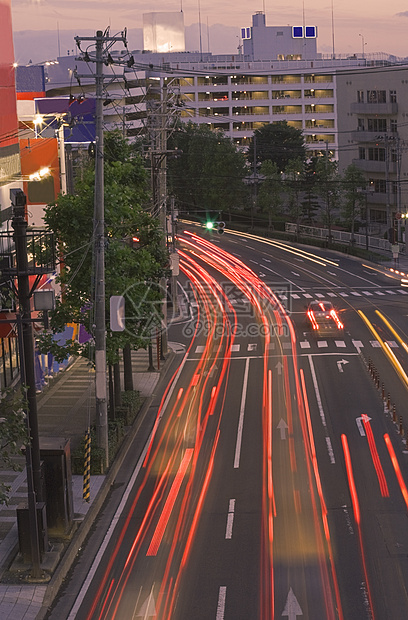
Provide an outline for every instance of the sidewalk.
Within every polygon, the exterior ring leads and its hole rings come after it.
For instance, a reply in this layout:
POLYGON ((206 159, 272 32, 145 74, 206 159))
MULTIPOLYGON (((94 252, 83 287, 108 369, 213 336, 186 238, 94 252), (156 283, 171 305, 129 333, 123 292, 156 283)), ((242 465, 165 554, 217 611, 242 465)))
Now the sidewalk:
MULTIPOLYGON (((94 375, 85 359, 78 358, 65 371, 53 378, 43 392, 38 395, 38 418, 40 438, 47 437, 62 437, 71 439, 71 449, 78 445, 88 426, 89 420, 93 421, 95 416, 94 375)), ((0 505, 0 620, 34 620, 39 612, 48 586, 20 583, 7 570, 18 552, 17 505, 27 500, 26 471, 17 472, 0 469, 0 479, 11 486, 10 502, 8 506, 0 505)), ((156 371, 148 372, 148 351, 140 350, 132 353, 134 389, 139 391, 143 397, 148 398, 152 395, 160 377, 160 372, 156 371)), ((82 521, 94 502, 105 479, 105 475, 91 476, 90 489, 90 503, 85 502, 82 498, 83 476, 73 476, 74 521, 82 521)), ((25 461, 22 456, 20 465, 24 467, 25 461)))

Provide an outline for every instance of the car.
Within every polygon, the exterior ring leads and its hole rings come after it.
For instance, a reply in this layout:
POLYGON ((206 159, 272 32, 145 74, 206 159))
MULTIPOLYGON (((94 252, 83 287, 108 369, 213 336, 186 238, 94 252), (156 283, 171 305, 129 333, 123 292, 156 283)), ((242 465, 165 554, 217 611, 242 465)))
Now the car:
POLYGON ((320 301, 311 301, 307 309, 307 316, 308 324, 312 327, 314 334, 320 336, 337 335, 345 328, 339 317, 338 313, 331 302, 319 300, 320 301))

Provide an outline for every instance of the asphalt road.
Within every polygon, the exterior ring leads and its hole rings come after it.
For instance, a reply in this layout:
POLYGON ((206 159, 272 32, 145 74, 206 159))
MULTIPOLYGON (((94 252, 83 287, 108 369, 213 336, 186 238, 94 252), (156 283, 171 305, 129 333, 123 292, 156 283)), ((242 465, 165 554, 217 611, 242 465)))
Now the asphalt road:
POLYGON ((373 365, 398 414, 405 420, 407 351, 406 315, 408 289, 372 266, 323 250, 301 249, 233 234, 204 236, 204 242, 188 233, 181 235, 182 299, 187 318, 170 329, 170 340, 180 343, 179 365, 160 404, 156 401, 157 421, 150 439, 133 452, 99 521, 49 618, 195 619, 200 620, 268 620, 273 618, 402 620, 408 616, 408 583, 407 452, 367 366, 373 365), (306 308, 311 299, 332 300, 345 328, 333 337, 316 337, 306 319, 306 308))

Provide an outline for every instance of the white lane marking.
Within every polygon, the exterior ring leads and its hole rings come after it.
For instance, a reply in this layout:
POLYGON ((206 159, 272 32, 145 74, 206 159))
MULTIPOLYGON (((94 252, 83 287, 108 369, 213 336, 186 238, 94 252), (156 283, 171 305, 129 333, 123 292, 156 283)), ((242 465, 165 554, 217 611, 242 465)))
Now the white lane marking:
POLYGON ((393 295, 397 294, 395 291, 391 290, 386 290, 385 292, 389 294, 393 295))
POLYGON ((398 289, 398 290, 401 294, 406 295, 408 294, 408 292, 402 289, 398 289))
POLYGON ((332 292, 328 292, 328 294, 327 292, 328 296, 332 297, 336 297, 337 296, 336 294, 332 292))
POLYGON ((335 343, 336 347, 341 348, 345 348, 346 346, 346 345, 345 341, 337 341, 336 339, 335 343))
POLYGON ((239 468, 242 439, 244 416, 246 397, 248 380, 249 368, 249 364, 250 358, 246 358, 246 362, 243 380, 242 395, 241 400, 239 420, 238 427, 236 445, 234 461, 234 468, 239 468))
POLYGON ((205 349, 205 346, 203 345, 198 345, 195 350, 195 353, 203 353, 205 349))
POLYGON ((316 292, 315 297, 320 298, 324 298, 324 295, 320 293, 317 293, 316 292))
POLYGON ((321 420, 324 427, 326 428, 326 421, 324 412, 321 399, 319 388, 318 386, 316 374, 312 358, 310 354, 308 356, 309 362, 315 394, 318 407, 321 420))
POLYGON ((249 351, 255 351, 257 348, 257 343, 249 343, 247 349, 249 351))
POLYGON ((236 352, 240 350, 240 345, 238 344, 233 344, 231 347, 231 351, 236 352))
POLYGON ((359 349, 364 348, 362 341, 352 340, 352 344, 356 347, 355 348, 359 350, 359 349))
POLYGON ((353 291, 352 290, 351 295, 357 296, 361 296, 361 294, 357 292, 353 291))
POLYGON ((334 452, 331 441, 330 437, 326 436, 326 444, 329 457, 331 464, 334 464, 335 462, 334 452))
POLYGON ((220 586, 219 591, 219 595, 218 599, 216 616, 216 620, 224 620, 225 609, 226 597, 226 586, 220 586))
POLYGON ((362 291, 363 293, 364 294, 368 296, 372 296, 374 294, 368 291, 362 291))
POLYGON ((294 299, 299 299, 300 297, 300 295, 293 293, 292 292, 291 297, 294 299))
MULTIPOLYGON (((305 291, 304 290, 299 284, 297 284, 293 281, 287 278, 284 279, 292 285, 301 292, 305 291)), ((276 275, 280 278, 282 277, 281 274, 274 270, 262 264, 261 267, 261 268, 265 269, 270 272, 275 274, 276 275)))
POLYGON ((320 339, 317 343, 318 348, 324 348, 328 347, 328 345, 327 341, 324 340, 320 341, 320 339))
POLYGON ((291 272, 292 274, 298 277, 300 277, 300 274, 296 272, 292 271, 291 272))
POLYGON ((302 349, 305 348, 311 348, 311 346, 309 342, 307 341, 300 341, 300 346, 302 349))
POLYGON ((339 295, 343 297, 348 297, 348 294, 344 292, 340 292, 339 295))
POLYGON ((375 294, 383 296, 385 295, 385 293, 380 291, 375 291, 375 294))
POLYGON ((304 297, 309 299, 313 298, 313 296, 307 293, 303 293, 303 295, 304 297))
POLYGON ((381 346, 380 342, 376 340, 374 341, 370 341, 371 346, 374 348, 380 348, 381 346))
POLYGON ((67 620, 75 620, 80 607, 88 590, 112 536, 127 502, 131 491, 133 488, 137 477, 143 464, 153 432, 153 430, 146 443, 142 453, 138 461, 117 509, 107 532, 89 571, 83 583, 83 585, 67 618, 67 620))
POLYGON ((235 506, 235 499, 231 499, 229 502, 229 508, 227 517, 227 521, 225 537, 227 539, 231 539, 232 537, 232 530, 234 518, 235 506))
POLYGON ((386 341, 391 348, 399 348, 399 346, 396 341, 386 341))

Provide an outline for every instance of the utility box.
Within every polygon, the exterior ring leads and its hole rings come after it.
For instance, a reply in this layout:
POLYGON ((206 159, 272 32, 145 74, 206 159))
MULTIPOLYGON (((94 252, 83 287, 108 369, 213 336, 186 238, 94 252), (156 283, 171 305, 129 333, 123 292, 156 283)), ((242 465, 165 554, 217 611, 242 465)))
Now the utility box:
MULTIPOLYGON (((29 509, 27 503, 22 503, 17 506, 17 520, 19 547, 20 552, 23 558, 24 563, 29 563, 32 561, 31 552, 31 539, 30 518, 29 509)), ((42 559, 44 553, 48 550, 48 541, 47 526, 46 507, 45 502, 36 503, 37 521, 37 525, 40 555, 42 559)))
POLYGON ((73 508, 72 479, 70 444, 70 439, 54 437, 45 437, 40 439, 40 458, 43 464, 46 494, 46 507, 48 531, 49 535, 57 537, 64 537, 68 535, 72 526, 74 513, 73 508))

